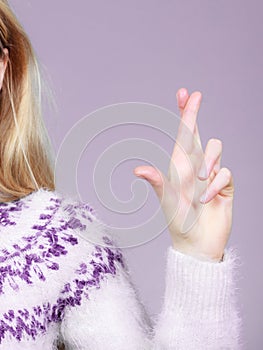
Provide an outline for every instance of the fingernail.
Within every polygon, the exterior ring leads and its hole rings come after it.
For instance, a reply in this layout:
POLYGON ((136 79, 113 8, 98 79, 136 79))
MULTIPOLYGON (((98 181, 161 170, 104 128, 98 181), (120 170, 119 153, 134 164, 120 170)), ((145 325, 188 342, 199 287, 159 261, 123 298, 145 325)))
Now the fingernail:
POLYGON ((145 178, 144 174, 140 172, 134 172, 134 174, 138 177, 145 178))
POLYGON ((200 198, 200 202, 205 203, 208 196, 207 197, 207 193, 204 193, 200 198))

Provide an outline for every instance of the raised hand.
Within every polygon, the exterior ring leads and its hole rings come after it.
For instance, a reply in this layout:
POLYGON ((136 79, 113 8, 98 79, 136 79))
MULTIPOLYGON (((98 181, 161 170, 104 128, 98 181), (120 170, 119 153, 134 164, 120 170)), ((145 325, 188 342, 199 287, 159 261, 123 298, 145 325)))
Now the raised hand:
POLYGON ((224 252, 232 227, 232 213, 234 189, 233 176, 228 168, 220 166, 222 154, 222 143, 219 139, 211 138, 206 145, 205 153, 203 152, 197 124, 197 116, 202 97, 201 93, 197 91, 189 95, 186 89, 182 88, 177 91, 177 100, 181 118, 178 133, 171 158, 167 177, 158 169, 150 166, 139 166, 134 169, 134 174, 145 179, 151 184, 157 195, 164 213, 175 249, 198 258, 216 262, 222 260, 224 252), (186 225, 192 222, 192 226, 186 225))

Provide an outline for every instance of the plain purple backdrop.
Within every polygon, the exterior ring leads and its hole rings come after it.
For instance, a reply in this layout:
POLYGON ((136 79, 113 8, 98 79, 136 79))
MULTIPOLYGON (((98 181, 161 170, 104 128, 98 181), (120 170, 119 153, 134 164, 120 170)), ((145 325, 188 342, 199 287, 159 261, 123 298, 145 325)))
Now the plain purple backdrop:
MULTIPOLYGON (((263 304, 262 299, 263 282, 261 270, 262 246, 263 242, 261 225, 262 209, 262 82, 262 58, 263 48, 262 1, 210 0, 161 1, 151 0, 115 1, 9 0, 27 32, 42 64, 48 73, 57 104, 57 111, 46 113, 45 120, 56 151, 68 130, 82 117, 100 107, 119 102, 137 101, 155 104, 177 112, 175 93, 181 86, 192 92, 197 89, 204 95, 198 118, 199 128, 203 146, 212 136, 223 140, 223 152, 222 165, 231 168, 235 183, 235 197, 232 233, 228 245, 234 245, 238 248, 242 263, 238 286, 240 290, 239 302, 244 323, 243 341, 246 349, 257 350, 262 347, 263 304)), ((150 314, 154 315, 160 311, 164 286, 165 252, 171 240, 167 232, 150 242, 139 247, 128 249, 126 253, 134 281, 150 314)), ((80 166, 78 182, 84 199, 95 203, 96 199, 89 196, 85 171, 89 164, 85 163, 80 166)), ((128 175, 119 171, 118 184, 128 175)))

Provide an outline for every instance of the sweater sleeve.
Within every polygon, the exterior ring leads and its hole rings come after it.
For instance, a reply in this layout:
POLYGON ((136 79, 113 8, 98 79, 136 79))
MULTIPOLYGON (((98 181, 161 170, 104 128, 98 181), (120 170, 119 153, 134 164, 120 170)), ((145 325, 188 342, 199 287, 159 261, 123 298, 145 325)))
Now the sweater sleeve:
MULTIPOLYGON (((223 262, 218 263, 203 261, 181 253, 169 246, 166 252, 165 286, 162 307, 159 315, 152 321, 148 315, 140 299, 138 291, 133 284, 127 264, 121 249, 114 246, 93 244, 92 249, 88 252, 78 253, 79 261, 72 273, 71 279, 64 287, 62 291, 63 297, 66 303, 60 329, 61 339, 65 345, 65 349, 108 350, 205 350, 229 349, 234 350, 240 349, 240 336, 241 320, 236 303, 236 281, 234 277, 237 260, 237 254, 232 247, 225 249, 223 262)), ((74 214, 82 220, 86 216, 83 207, 74 214)), ((112 244, 109 236, 103 235, 103 241, 112 244)))

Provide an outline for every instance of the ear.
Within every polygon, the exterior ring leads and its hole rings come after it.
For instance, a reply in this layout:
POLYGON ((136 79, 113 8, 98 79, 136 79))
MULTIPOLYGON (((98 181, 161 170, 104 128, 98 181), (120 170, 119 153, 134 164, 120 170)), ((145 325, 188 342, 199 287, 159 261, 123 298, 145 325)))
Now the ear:
POLYGON ((7 48, 5 48, 3 49, 4 55, 2 59, 0 59, 0 91, 2 88, 4 78, 4 76, 6 69, 9 57, 9 52, 7 48))

